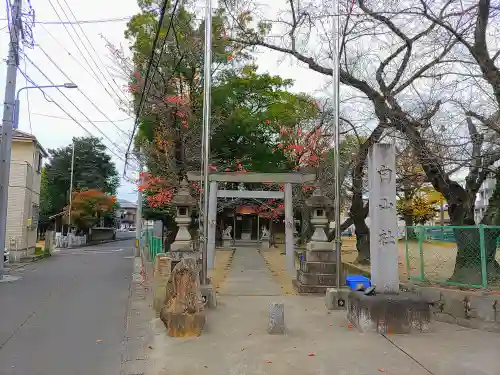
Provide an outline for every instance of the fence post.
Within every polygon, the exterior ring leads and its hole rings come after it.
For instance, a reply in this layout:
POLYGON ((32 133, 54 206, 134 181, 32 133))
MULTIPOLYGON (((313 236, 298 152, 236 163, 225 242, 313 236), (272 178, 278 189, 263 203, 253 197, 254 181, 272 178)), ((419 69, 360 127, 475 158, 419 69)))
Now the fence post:
POLYGON ((406 227, 405 234, 405 250, 406 266, 408 278, 409 281, 411 278, 411 273, 410 275, 411 270, 410 263, 409 251, 408 242, 408 233, 409 229, 410 228, 406 227))
POLYGON ((425 280, 425 273, 424 256, 423 247, 424 233, 425 227, 424 227, 420 225, 418 227, 418 242, 420 257, 420 280, 423 281, 425 280))
POLYGON ((487 269, 486 254, 485 243, 484 228, 484 224, 479 224, 480 247, 481 265, 481 274, 482 286, 483 288, 487 288, 487 269))

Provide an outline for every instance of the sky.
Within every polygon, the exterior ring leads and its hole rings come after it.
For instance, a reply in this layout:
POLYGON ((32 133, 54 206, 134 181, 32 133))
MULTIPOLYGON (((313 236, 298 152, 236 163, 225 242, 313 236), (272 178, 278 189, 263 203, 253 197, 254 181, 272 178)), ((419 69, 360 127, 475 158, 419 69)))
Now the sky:
MULTIPOLYGON (((19 130, 34 134, 45 149, 69 146, 73 137, 93 135, 101 138, 122 176, 124 169, 124 157, 128 143, 127 133, 131 132, 134 120, 121 110, 112 97, 127 95, 123 88, 124 84, 109 68, 113 66, 103 36, 116 46, 129 46, 123 35, 127 20, 115 22, 85 23, 78 25, 46 24, 45 22, 60 22, 56 10, 63 21, 76 21, 112 19, 132 16, 139 11, 136 0, 79 0, 30 0, 35 11, 37 23, 33 27, 34 47, 24 47, 24 54, 28 57, 21 59, 20 68, 38 85, 50 85, 49 79, 56 85, 71 82, 77 84, 79 89, 61 89, 62 93, 54 88, 44 89, 48 96, 66 110, 68 114, 44 98, 43 94, 37 89, 23 90, 20 96, 21 105, 19 124, 19 130), (73 117, 80 122, 81 126, 74 122, 69 116, 73 117), (117 83, 112 82, 111 74, 117 83)), ((267 52, 256 54, 259 70, 295 80, 292 91, 313 93, 325 86, 325 77, 314 72, 275 52, 267 52)), ((8 32, 5 7, 0 14, 0 52, 2 56, 0 67, 0 95, 4 96, 6 65, 5 61, 8 50, 8 32)), ((135 183, 137 165, 127 168, 127 178, 122 178, 118 198, 134 201, 137 195, 135 183)), ((18 73, 17 89, 31 85, 18 73)), ((268 0, 271 12, 275 11, 278 1, 268 0)), ((24 0, 26 9, 29 1, 24 0)))

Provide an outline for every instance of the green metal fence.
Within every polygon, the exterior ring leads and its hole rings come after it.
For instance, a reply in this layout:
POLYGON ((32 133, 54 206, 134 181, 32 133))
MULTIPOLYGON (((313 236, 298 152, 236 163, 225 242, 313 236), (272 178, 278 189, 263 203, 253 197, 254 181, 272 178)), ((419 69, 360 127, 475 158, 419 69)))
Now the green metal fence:
POLYGON ((420 226, 408 227, 406 231, 405 244, 406 272, 409 280, 428 282, 439 284, 478 288, 500 288, 500 226, 476 225, 478 226, 420 226))
POLYGON ((163 247, 162 239, 163 238, 154 236, 153 230, 147 230, 144 230, 143 235, 145 243, 149 252, 149 258, 153 263, 155 259, 157 254, 160 253, 164 252, 163 247))

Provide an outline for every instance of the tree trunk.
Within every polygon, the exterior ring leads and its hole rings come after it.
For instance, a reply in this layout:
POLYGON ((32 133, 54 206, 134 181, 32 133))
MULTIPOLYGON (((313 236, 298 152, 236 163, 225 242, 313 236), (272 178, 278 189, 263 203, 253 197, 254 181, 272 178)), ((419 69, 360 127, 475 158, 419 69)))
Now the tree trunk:
MULTIPOLYGON (((463 227, 454 229, 457 246, 457 253, 454 272, 450 280, 451 281, 469 284, 481 285, 482 281, 481 253, 480 236, 480 228, 476 227, 463 227)), ((492 228, 484 227, 484 247, 487 277, 488 281, 493 281, 498 278, 500 267, 495 258, 497 247, 497 240, 500 233, 500 228, 492 228)))
POLYGON ((382 136, 384 127, 380 123, 373 131, 368 139, 361 145, 357 159, 352 171, 352 202, 350 210, 350 216, 352 219, 355 226, 356 240, 356 245, 358 252, 358 256, 355 262, 362 264, 370 264, 370 235, 368 226, 366 224, 365 219, 368 213, 368 207, 364 207, 363 196, 363 183, 364 169, 369 150, 372 145, 379 141, 380 137, 382 136))
POLYGON ((360 212, 356 211, 358 208, 351 209, 353 221, 355 226, 356 242, 356 247, 358 251, 358 255, 355 263, 364 264, 370 264, 370 234, 369 229, 365 221, 366 213, 364 213, 368 210, 362 207, 360 212))
POLYGON ((301 221, 301 226, 300 245, 304 245, 307 243, 313 232, 310 223, 310 208, 308 207, 304 204, 302 208, 301 221))
POLYGON ((413 221, 413 216, 411 215, 405 214, 404 217, 405 225, 406 229, 406 233, 407 239, 416 239, 416 236, 415 231, 413 227, 414 222, 413 221))
MULTIPOLYGON (((480 285, 482 280, 480 234, 480 228, 476 227, 470 227, 468 228, 455 228, 454 232, 457 245, 457 254, 454 272, 450 280, 463 283, 480 285)), ((497 174, 496 181, 495 190, 488 203, 488 208, 481 223, 487 225, 482 228, 484 228, 484 255, 486 262, 486 268, 488 281, 496 281, 500 275, 500 266, 496 260, 497 240, 500 235, 500 203, 500 174, 497 174), (487 227, 488 224, 495 227, 487 227)), ((464 225, 475 225, 473 207, 467 211, 464 225)), ((456 225, 456 217, 454 217, 453 224, 456 225)))

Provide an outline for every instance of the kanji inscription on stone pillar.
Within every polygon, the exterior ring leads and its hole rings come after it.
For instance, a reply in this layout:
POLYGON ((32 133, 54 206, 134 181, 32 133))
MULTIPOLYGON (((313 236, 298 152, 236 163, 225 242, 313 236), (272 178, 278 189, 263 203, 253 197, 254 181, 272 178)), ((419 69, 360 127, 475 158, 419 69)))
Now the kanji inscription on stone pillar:
POLYGON ((396 205, 396 183, 395 146, 391 144, 374 144, 370 150, 368 160, 369 194, 370 253, 371 259, 371 280, 378 293, 398 293, 399 289, 398 257, 397 238, 398 231, 396 205))

